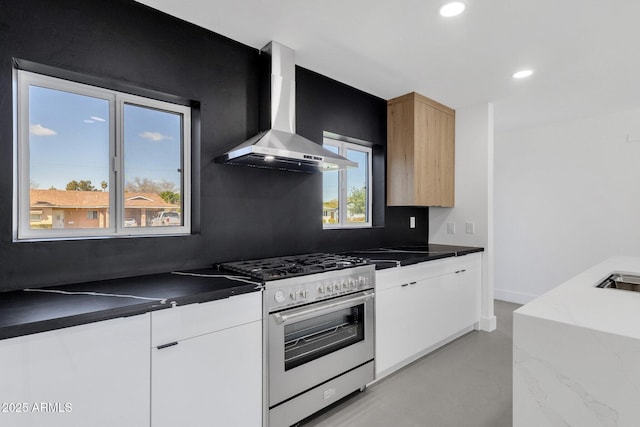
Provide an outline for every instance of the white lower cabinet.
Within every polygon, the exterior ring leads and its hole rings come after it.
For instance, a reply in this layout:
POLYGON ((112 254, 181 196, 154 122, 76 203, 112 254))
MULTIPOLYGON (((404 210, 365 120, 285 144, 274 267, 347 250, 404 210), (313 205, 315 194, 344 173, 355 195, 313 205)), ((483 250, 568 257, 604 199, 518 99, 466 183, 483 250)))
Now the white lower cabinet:
POLYGON ((481 263, 482 254, 476 253, 460 257, 443 260, 441 282, 441 300, 439 316, 445 323, 439 339, 443 339, 461 330, 470 326, 477 328, 480 320, 482 271, 481 263))
POLYGON ((426 262, 410 266, 381 270, 376 272, 376 377, 381 378, 477 326, 480 316, 481 254, 477 253, 464 256, 426 262))
POLYGON ((8 339, 0 341, 0 425, 15 427, 82 427, 149 426, 149 392, 150 370, 149 352, 150 338, 150 314, 126 317, 8 339))
POLYGON ((199 426, 256 427, 262 426, 262 313, 261 292, 256 292, 200 304, 194 304, 152 312, 151 385, 151 427, 199 426))

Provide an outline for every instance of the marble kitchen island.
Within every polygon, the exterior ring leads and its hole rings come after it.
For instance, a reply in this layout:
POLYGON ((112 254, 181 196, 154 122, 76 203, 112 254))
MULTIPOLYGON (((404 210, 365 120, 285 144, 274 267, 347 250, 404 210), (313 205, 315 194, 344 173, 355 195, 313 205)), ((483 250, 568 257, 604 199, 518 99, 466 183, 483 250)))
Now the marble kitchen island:
POLYGON ((513 427, 544 426, 640 426, 640 292, 595 287, 613 272, 640 274, 640 257, 615 257, 604 261, 571 279, 514 312, 513 346, 513 427))

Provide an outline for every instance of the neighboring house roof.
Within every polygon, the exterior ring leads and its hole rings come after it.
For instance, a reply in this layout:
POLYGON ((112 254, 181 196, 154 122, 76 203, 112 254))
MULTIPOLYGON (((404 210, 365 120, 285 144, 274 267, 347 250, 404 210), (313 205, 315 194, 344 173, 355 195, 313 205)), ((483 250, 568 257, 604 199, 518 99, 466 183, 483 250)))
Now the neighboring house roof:
MULTIPOLYGON (((30 206, 33 208, 54 207, 61 208, 92 208, 96 209, 109 207, 109 192, 95 191, 77 191, 55 190, 30 189, 30 206)), ((147 208, 166 209, 179 208, 179 205, 169 203, 162 199, 158 194, 152 193, 125 193, 126 208, 147 208)))
POLYGON ((155 193, 125 193, 125 208, 143 208, 174 209, 182 207, 178 204, 172 204, 167 202, 155 193))

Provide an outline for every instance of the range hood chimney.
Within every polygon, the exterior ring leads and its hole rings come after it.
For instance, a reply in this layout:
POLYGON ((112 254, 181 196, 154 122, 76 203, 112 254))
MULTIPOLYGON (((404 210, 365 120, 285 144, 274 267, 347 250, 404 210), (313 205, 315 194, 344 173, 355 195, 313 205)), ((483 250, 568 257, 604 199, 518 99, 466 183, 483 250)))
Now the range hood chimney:
POLYGON ((262 132, 215 159, 219 163, 310 173, 321 171, 329 171, 356 167, 357 164, 324 148, 320 145, 295 133, 295 54, 294 50, 273 41, 261 49, 260 55, 270 55, 270 126, 267 131, 262 132))

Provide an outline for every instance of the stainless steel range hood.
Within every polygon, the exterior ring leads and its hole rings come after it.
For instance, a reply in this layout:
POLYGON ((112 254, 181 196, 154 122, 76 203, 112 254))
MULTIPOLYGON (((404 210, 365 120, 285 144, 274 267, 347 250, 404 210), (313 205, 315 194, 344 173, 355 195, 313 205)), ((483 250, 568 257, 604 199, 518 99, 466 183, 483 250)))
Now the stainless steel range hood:
POLYGON ((295 133, 295 53, 292 49, 272 41, 261 50, 261 55, 270 55, 270 129, 255 136, 215 159, 219 163, 310 173, 312 172, 338 170, 357 166, 357 164, 324 148, 320 145, 295 133))

